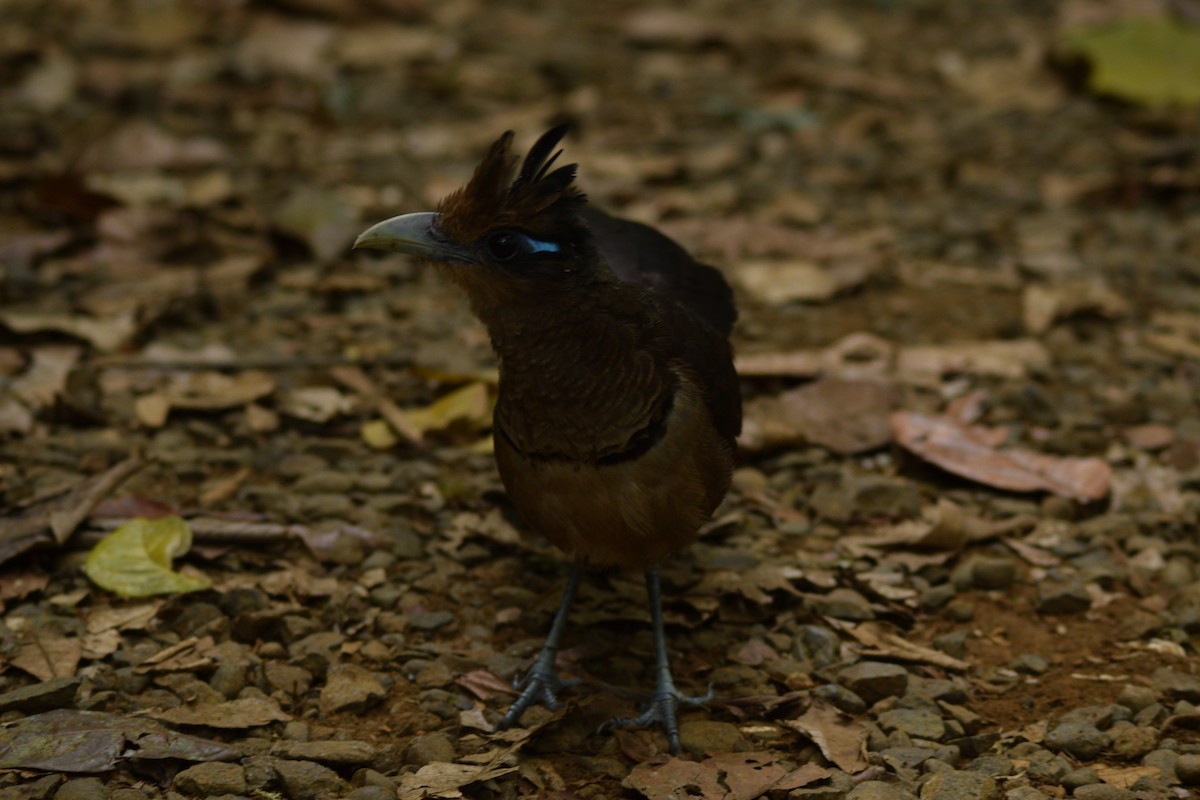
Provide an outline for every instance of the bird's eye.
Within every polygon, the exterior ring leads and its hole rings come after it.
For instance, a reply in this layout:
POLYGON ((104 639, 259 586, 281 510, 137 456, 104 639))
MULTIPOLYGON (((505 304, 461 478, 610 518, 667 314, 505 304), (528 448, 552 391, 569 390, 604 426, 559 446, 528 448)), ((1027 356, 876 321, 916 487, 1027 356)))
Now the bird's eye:
POLYGON ((502 231, 490 235, 486 242, 486 247, 490 255, 498 261, 507 261, 527 250, 525 238, 519 234, 509 231, 502 231))

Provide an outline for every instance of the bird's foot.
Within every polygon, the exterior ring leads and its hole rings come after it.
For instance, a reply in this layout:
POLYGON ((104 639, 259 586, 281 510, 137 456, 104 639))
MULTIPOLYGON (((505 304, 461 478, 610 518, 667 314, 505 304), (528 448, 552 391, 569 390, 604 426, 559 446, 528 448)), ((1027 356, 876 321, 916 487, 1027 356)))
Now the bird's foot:
POLYGON ((660 685, 644 711, 636 717, 619 717, 611 719, 602 726, 601 731, 609 731, 615 728, 642 727, 657 723, 662 725, 666 733, 671 752, 678 755, 681 748, 678 726, 678 709, 682 706, 698 706, 710 701, 714 698, 712 686, 703 696, 688 696, 680 693, 672 684, 660 685))
POLYGON ((577 679, 565 680, 560 679, 555 667, 545 665, 540 658, 522 678, 514 681, 514 687, 522 691, 496 726, 499 731, 517 725, 523 712, 532 705, 539 704, 552 711, 559 707, 558 693, 561 689, 573 687, 581 682, 577 679))

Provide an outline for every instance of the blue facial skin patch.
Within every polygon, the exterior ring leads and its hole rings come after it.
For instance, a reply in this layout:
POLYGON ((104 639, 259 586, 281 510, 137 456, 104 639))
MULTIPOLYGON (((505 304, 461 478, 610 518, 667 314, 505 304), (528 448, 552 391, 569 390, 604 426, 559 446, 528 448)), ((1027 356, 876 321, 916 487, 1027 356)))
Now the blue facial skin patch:
POLYGON ((558 252, 560 249, 559 245, 555 243, 537 240, 529 237, 525 237, 529 245, 531 252, 558 252))

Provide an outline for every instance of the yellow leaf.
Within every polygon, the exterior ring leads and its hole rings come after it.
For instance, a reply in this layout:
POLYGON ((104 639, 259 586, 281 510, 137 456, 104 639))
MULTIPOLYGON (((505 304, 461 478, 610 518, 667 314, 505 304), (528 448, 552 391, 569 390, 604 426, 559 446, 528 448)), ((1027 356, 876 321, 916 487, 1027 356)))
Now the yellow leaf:
POLYGON ((1093 91, 1110 94, 1152 106, 1178 105, 1191 106, 1200 105, 1200 32, 1165 18, 1129 19, 1107 27, 1068 30, 1065 39, 1068 46, 1083 53, 1092 65, 1090 83, 1093 91))
POLYGON ((360 430, 360 434, 363 440, 369 447, 379 450, 389 449, 397 444, 398 439, 386 421, 381 419, 376 419, 363 423, 360 430))
POLYGON ((122 526, 99 542, 88 555, 84 564, 84 571, 92 581, 103 588, 125 597, 142 597, 159 594, 184 593, 208 588, 212 582, 203 575, 185 575, 171 570, 171 560, 189 551, 192 541, 192 531, 183 519, 172 516, 158 519, 137 518, 122 526))
POLYGON ((411 428, 423 436, 429 432, 445 430, 455 423, 464 422, 473 430, 483 430, 491 425, 491 403, 486 384, 477 382, 465 386, 442 397, 427 407, 418 409, 403 409, 401 413, 411 428))

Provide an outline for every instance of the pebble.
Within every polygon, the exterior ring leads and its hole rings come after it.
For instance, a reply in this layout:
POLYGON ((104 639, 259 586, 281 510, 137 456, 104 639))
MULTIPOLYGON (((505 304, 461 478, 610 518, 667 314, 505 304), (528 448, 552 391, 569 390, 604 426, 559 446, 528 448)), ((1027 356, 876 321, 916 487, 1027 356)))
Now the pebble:
POLYGON ((209 681, 211 688, 227 699, 233 700, 247 685, 245 666, 233 662, 220 662, 209 681))
POLYGON ((332 769, 310 761, 293 761, 281 759, 275 761, 275 769, 288 797, 292 800, 325 800, 332 797, 340 797, 346 789, 346 783, 332 769))
POLYGON ((945 733, 945 725, 940 715, 924 710, 918 709, 899 708, 879 713, 878 722, 884 731, 901 731, 911 737, 931 741, 940 741, 945 733))
POLYGON ((680 723, 679 730, 681 747, 684 752, 699 754, 710 752, 736 752, 748 750, 748 743, 736 726, 725 722, 710 720, 687 720, 680 723))
POLYGON ((805 625, 801 630, 795 648, 797 656, 809 662, 818 669, 837 663, 840 659, 840 640, 837 634, 827 628, 815 625, 805 625))
POLYGON ((1194 754, 1179 755, 1174 765, 1174 772, 1180 783, 1190 786, 1200 785, 1200 755, 1194 754))
POLYGON ((861 594, 849 588, 840 587, 831 591, 827 594, 818 596, 812 599, 811 604, 812 611, 816 614, 846 621, 864 621, 874 619, 875 613, 870 604, 861 594))
POLYGON ((1131 790, 1104 783, 1099 783, 1079 787, 1072 795, 1080 800, 1136 800, 1137 794, 1131 790))
POLYGON ((312 683, 313 677, 309 671, 300 667, 294 666, 283 661, 271 659, 265 662, 263 666, 263 676, 266 682, 271 688, 282 691, 290 696, 299 697, 307 693, 312 683))
POLYGON ((1048 795, 1030 786, 1019 786, 1008 790, 1005 794, 1005 800, 1048 800, 1048 795))
POLYGON ((59 787, 53 796, 55 800, 107 800, 111 797, 108 787, 99 778, 91 777, 69 779, 59 787))
POLYGON ((1121 758, 1131 760, 1139 759, 1157 746, 1159 737, 1157 728, 1130 725, 1114 730, 1111 735, 1111 749, 1113 753, 1121 758))
POLYGON ((1176 751, 1164 749, 1158 749, 1146 754, 1141 761, 1143 765, 1156 767, 1159 771, 1161 779, 1168 782, 1182 781, 1177 772, 1178 761, 1181 757, 1176 751))
POLYGON ((965 767, 967 771, 976 772, 994 777, 1004 777, 1012 774, 1014 770, 1013 760, 1003 755, 989 753, 976 758, 965 767))
POLYGON ((920 793, 921 800, 995 800, 1001 796, 997 783, 992 777, 969 771, 951 769, 937 772, 922 787, 920 793))
POLYGON ((0 695, 0 713, 11 711, 19 711, 30 714, 53 709, 74 707, 75 697, 82 678, 78 677, 59 677, 11 690, 0 695))
POLYGON ((354 789, 344 796, 344 800, 395 800, 397 795, 395 788, 386 788, 382 786, 370 785, 354 789))
POLYGON ((321 689, 319 702, 322 713, 326 714, 346 711, 360 713, 382 702, 388 692, 376 676, 364 668, 349 663, 330 667, 327 676, 327 684, 321 689))
POLYGON ((362 766, 372 763, 378 754, 376 748, 367 742, 350 740, 338 741, 278 741, 271 748, 271 755, 298 760, 309 760, 329 764, 355 766, 362 766))
POLYGON ((1031 675, 1041 675, 1046 673, 1050 668, 1050 662, 1044 657, 1039 654, 1029 653, 1023 653, 1007 665, 1016 672, 1031 675))
POLYGON ((870 706, 886 697, 904 695, 908 684, 908 671, 901 666, 884 662, 862 661, 843 669, 837 675, 838 682, 859 696, 870 706))
POLYGON ((856 786, 846 796, 846 800, 909 800, 915 796, 896 784, 882 781, 864 781, 856 786))
POLYGON ((1152 686, 1155 691, 1169 694, 1193 703, 1200 702, 1200 678, 1190 674, 1181 672, 1168 668, 1163 668, 1155 671, 1152 677, 1152 686))
POLYGON ((957 590, 952 583, 943 583, 925 590, 918 598, 919 607, 926 610, 935 610, 943 608, 956 596, 957 590))
POLYGON ((838 684, 824 684, 813 690, 813 695, 829 702, 843 712, 854 715, 865 713, 867 706, 866 702, 856 694, 848 689, 838 684))
POLYGON ((1157 696, 1154 690, 1148 687, 1126 684, 1115 702, 1136 713, 1157 701, 1157 696))
POLYGON ((1061 786, 1073 791, 1082 786, 1100 783, 1101 779, 1099 774, 1093 767, 1081 767, 1064 774, 1059 781, 1061 786))
POLYGON ((455 742, 448 734, 441 732, 435 732, 416 736, 412 739, 404 751, 402 758, 404 763, 419 766, 423 766, 431 763, 448 762, 453 762, 456 755, 455 742))
POLYGON ((411 614, 408 618, 410 627, 420 630, 434 630, 442 627, 454 621, 454 614, 446 610, 439 611, 424 611, 411 614))
POLYGON ((1009 588, 1013 585, 1017 577, 1017 567, 1013 560, 1004 557, 992 556, 979 556, 971 561, 970 579, 972 584, 975 588, 987 590, 1000 590, 1009 588))
POLYGON ((240 764, 209 762, 194 765, 178 773, 175 778, 175 785, 182 793, 206 797, 211 795, 228 794, 247 794, 248 787, 245 770, 240 764))
POLYGON ((1044 580, 1037 585, 1036 610, 1043 614, 1060 615, 1077 614, 1088 610, 1091 606, 1091 598, 1085 586, 1079 581, 1054 582, 1049 580, 1044 580))
POLYGON ((1088 761, 1098 758, 1109 745, 1109 737, 1094 725, 1086 722, 1060 722, 1047 733, 1044 740, 1045 746, 1052 750, 1065 752, 1078 759, 1088 761))

